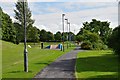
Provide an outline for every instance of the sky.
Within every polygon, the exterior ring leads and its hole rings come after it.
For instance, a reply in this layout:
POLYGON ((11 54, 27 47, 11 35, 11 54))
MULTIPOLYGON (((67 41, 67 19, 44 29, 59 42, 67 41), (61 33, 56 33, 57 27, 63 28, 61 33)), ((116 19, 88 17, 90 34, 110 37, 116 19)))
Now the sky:
MULTIPOLYGON (((63 12, 65 14, 65 18, 69 19, 68 20, 71 24, 71 31, 76 34, 77 34, 81 27, 83 26, 82 23, 87 21, 89 22, 93 19, 101 20, 102 21, 106 21, 110 22, 110 27, 113 28, 117 27, 118 23, 118 1, 116 0, 82 0, 48 0, 28 0, 29 7, 32 13, 32 19, 36 20, 35 21, 34 26, 35 26, 41 30, 42 29, 46 29, 44 30, 50 31, 54 33, 56 33, 58 31, 62 32, 62 16, 63 12)), ((5 13, 7 13, 11 17, 13 21, 16 21, 14 17, 15 16, 14 9, 16 9, 15 6, 16 0, 1 0, 0 3, 0 5, 5 13)), ((67 31, 66 21, 65 24, 65 31, 67 31)))

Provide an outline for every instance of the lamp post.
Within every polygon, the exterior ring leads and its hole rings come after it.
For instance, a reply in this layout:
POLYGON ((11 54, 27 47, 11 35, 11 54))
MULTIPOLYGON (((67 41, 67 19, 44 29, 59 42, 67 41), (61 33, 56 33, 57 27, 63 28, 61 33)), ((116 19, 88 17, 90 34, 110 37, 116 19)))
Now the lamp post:
POLYGON ((63 30, 63 37, 62 35, 63 39, 63 53, 64 51, 64 20, 65 14, 62 14, 62 18, 63 30))
MULTIPOLYGON (((68 39, 69 34, 68 32, 67 39, 67 50, 68 48, 68 41, 69 37, 68 39)), ((68 19, 65 19, 67 23, 67 33, 68 31, 68 19)))
POLYGON ((70 22, 68 23, 69 25, 69 32, 68 36, 69 42, 71 41, 70 32, 70 22))
POLYGON ((24 31, 24 71, 27 72, 28 72, 28 58, 27 53, 28 53, 26 45, 26 14, 25 1, 23 1, 23 17, 24 21, 23 19, 24 23, 23 21, 24 31))

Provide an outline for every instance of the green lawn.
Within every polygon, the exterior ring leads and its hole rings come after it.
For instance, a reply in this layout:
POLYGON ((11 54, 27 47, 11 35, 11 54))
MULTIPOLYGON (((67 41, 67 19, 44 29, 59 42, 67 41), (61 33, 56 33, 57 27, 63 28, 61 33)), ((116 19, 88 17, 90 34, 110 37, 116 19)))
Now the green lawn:
POLYGON ((28 52, 29 68, 29 72, 27 73, 23 71, 23 51, 24 47, 23 49, 23 44, 16 45, 8 42, 2 41, 2 77, 5 78, 32 78, 41 70, 46 66, 52 62, 60 56, 68 52, 74 48, 75 47, 72 47, 68 49, 65 50, 65 52, 63 52, 59 50, 52 50, 40 49, 39 44, 35 46, 32 45, 32 48, 28 48, 28 52))
POLYGON ((2 42, 0 40, 0 60, 1 58, 0 63, 0 80, 2 77, 2 42))
POLYGON ((77 78, 82 78, 82 80, 98 80, 94 78, 99 78, 99 80, 103 80, 103 78, 118 78, 118 63, 117 56, 113 55, 112 52, 113 51, 107 50, 102 50, 98 51, 97 50, 93 51, 88 51, 80 52, 77 56, 76 69, 76 73, 75 73, 77 78))

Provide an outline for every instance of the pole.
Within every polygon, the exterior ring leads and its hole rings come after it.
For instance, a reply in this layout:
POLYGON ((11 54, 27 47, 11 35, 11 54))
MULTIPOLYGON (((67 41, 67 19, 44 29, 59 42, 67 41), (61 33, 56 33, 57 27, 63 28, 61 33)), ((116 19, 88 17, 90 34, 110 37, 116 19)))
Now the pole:
MULTIPOLYGON (((67 33, 68 31, 68 19, 65 19, 67 24, 67 33)), ((67 50, 68 48, 68 40, 69 32, 67 35, 67 50)))
MULTIPOLYGON (((71 41, 70 30, 70 22, 68 23, 69 25, 69 43, 71 41)), ((71 46, 71 45, 70 44, 70 46, 71 46)))
POLYGON ((28 58, 27 53, 28 53, 26 45, 26 12, 25 8, 26 10, 25 5, 25 1, 23 1, 23 13, 24 23, 23 21, 24 25, 23 24, 24 28, 24 71, 27 72, 28 72, 28 58))
POLYGON ((63 53, 64 51, 64 18, 65 14, 62 14, 62 18, 63 30, 63 53))

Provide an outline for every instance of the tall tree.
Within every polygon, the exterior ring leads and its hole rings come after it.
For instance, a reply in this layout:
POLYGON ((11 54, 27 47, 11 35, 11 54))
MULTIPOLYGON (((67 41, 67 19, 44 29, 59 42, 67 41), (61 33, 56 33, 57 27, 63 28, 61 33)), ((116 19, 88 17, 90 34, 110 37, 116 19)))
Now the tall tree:
POLYGON ((24 39, 21 38, 23 38, 22 34, 24 33, 21 32, 22 28, 21 25, 18 23, 14 22, 13 24, 15 28, 16 32, 16 44, 19 44, 20 41, 24 39))
POLYGON ((47 41, 53 41, 54 40, 54 36, 52 32, 48 31, 47 34, 47 41))
POLYGON ((0 14, 2 23, 1 27, 2 29, 2 40, 13 42, 15 43, 16 38, 15 40, 16 36, 16 32, 12 22, 12 20, 9 15, 3 12, 1 8, 0 7, 0 11, 1 15, 0 14))
MULTIPOLYGON (((119 26, 113 29, 113 31, 111 37, 109 38, 109 47, 113 48, 114 52, 118 55, 119 55, 119 57, 120 57, 120 25, 119 26)), ((120 58, 119 59, 120 59, 120 58)))
MULTIPOLYGON (((14 10, 15 14, 15 19, 17 19, 17 23, 19 23, 20 24, 22 28, 20 29, 21 35, 19 36, 23 37, 21 39, 23 42, 24 36, 23 35, 24 31, 23 22, 24 21, 23 18, 23 2, 20 1, 22 0, 18 0, 16 4, 14 5, 16 5, 16 9, 14 10)), ((28 6, 27 0, 26 0, 24 6, 25 4, 25 9, 26 19, 26 23, 27 27, 26 25, 27 29, 27 38, 29 39, 28 35, 29 37, 29 31, 31 28, 32 26, 33 28, 32 24, 33 26, 34 20, 31 19, 32 14, 31 13, 30 8, 28 6)))
POLYGON ((33 28, 32 26, 29 30, 28 40, 31 42, 38 42, 39 41, 39 37, 38 30, 35 26, 33 28))
POLYGON ((40 32, 40 41, 41 41, 45 42, 47 39, 47 33, 43 28, 40 32))
POLYGON ((57 31, 55 35, 54 33, 54 37, 56 41, 61 41, 62 40, 62 36, 61 32, 58 31, 58 33, 57 31))
POLYGON ((108 40, 108 38, 111 34, 112 30, 109 26, 110 24, 110 22, 105 21, 101 21, 94 19, 93 18, 91 22, 84 22, 83 24, 83 28, 81 28, 81 31, 77 34, 83 34, 83 29, 87 30, 93 33, 97 33, 105 44, 107 44, 108 40))

